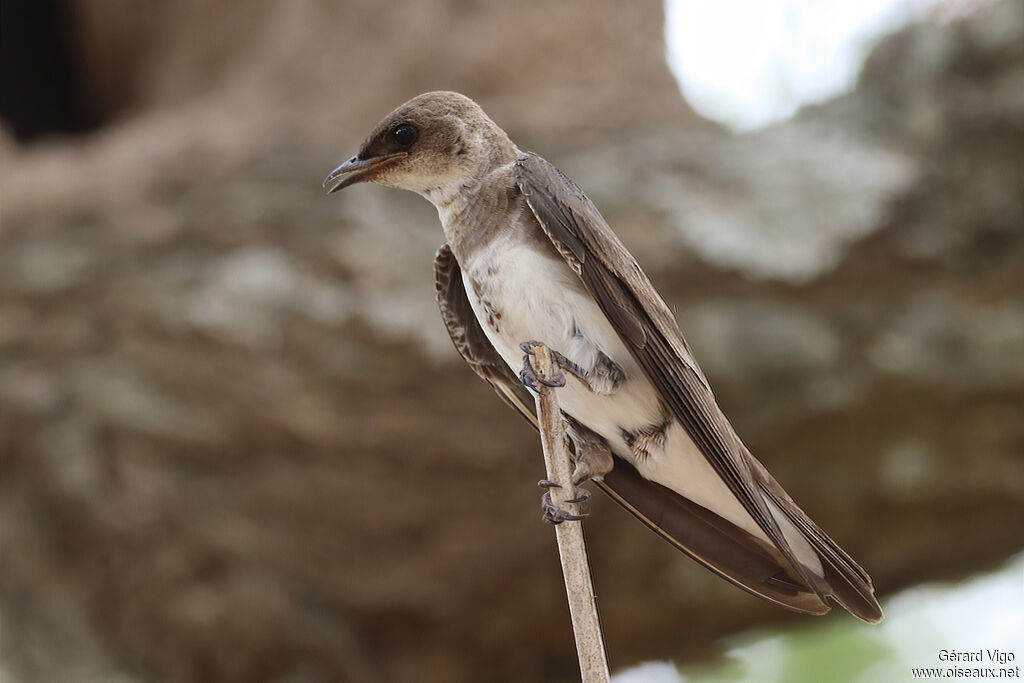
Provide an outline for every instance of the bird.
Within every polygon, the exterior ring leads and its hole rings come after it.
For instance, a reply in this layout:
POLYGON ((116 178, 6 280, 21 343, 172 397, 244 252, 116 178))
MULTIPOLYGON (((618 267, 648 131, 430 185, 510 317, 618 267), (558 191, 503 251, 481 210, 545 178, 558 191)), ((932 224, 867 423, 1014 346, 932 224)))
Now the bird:
MULTIPOLYGON (((802 614, 824 614, 836 603, 864 621, 878 623, 883 617, 870 576, 795 503, 767 469, 751 454, 725 416, 667 304, 585 192, 541 156, 521 151, 476 102, 458 92, 438 91, 417 95, 380 120, 353 156, 333 170, 322 183, 328 194, 365 181, 418 193, 436 207, 445 238, 435 257, 435 286, 441 317, 457 350, 475 373, 492 385, 500 397, 536 426, 533 397, 537 386, 522 358, 539 342, 549 347, 566 377, 557 395, 574 456, 573 485, 592 481, 639 520, 696 561, 747 592, 802 614)), ((545 515, 550 522, 579 519, 549 506, 545 515)))

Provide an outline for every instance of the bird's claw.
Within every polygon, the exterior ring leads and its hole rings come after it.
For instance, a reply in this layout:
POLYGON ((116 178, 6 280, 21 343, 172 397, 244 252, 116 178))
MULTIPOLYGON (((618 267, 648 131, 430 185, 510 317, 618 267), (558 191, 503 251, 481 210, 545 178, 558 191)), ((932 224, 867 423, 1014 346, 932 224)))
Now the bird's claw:
POLYGON ((542 497, 542 508, 544 512, 541 519, 549 524, 556 525, 560 524, 564 521, 583 521, 588 515, 588 513, 574 514, 568 512, 554 505, 550 496, 550 492, 546 492, 542 497))
POLYGON ((528 350, 526 344, 540 344, 537 342, 528 342, 521 345, 525 352, 523 368, 520 373, 520 379, 526 387, 538 393, 537 383, 547 387, 556 388, 565 386, 566 382, 564 374, 558 370, 558 366, 554 366, 555 374, 551 380, 545 380, 537 376, 530 359, 532 355, 532 345, 528 350))
POLYGON ((544 381, 537 377, 530 362, 530 358, 537 347, 544 346, 543 342, 535 341, 527 341, 519 344, 524 353, 524 367, 519 377, 527 387, 536 391, 535 381, 550 387, 561 387, 565 385, 565 377, 561 370, 569 372, 583 382, 587 382, 587 373, 583 368, 559 352, 549 348, 549 352, 556 374, 552 381, 544 381))
POLYGON ((576 504, 582 503, 587 501, 591 498, 591 494, 589 490, 577 487, 574 487, 574 498, 568 500, 565 502, 576 504))
MULTIPOLYGON (((572 514, 554 505, 550 495, 550 491, 546 491, 542 497, 543 521, 553 525, 559 524, 565 521, 583 521, 590 513, 572 514)), ((574 493, 576 497, 565 502, 574 504, 584 502, 590 498, 590 492, 584 489, 574 487, 574 493)), ((545 479, 538 482, 539 486, 546 489, 563 487, 556 483, 545 479)))
MULTIPOLYGON (((581 488, 574 485, 573 492, 574 498, 566 500, 567 503, 580 503, 585 502, 591 498, 591 494, 589 490, 581 488)), ((538 482, 538 486, 545 489, 556 488, 562 488, 561 485, 547 479, 543 479, 538 482)))

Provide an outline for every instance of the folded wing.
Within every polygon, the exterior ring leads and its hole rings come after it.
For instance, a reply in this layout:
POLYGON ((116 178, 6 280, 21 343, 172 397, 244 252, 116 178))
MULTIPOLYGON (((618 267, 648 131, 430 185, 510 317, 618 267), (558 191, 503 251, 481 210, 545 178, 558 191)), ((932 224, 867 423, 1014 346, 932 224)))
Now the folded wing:
MULTIPOLYGON (((733 524, 665 487, 645 479, 627 462, 617 458, 615 466, 598 485, 617 502, 678 548, 723 577, 751 593, 800 612, 818 614, 829 611, 821 587, 814 588, 783 554, 733 524)), ((472 311, 464 286, 459 265, 448 245, 442 245, 435 260, 435 278, 438 302, 443 321, 456 348, 473 370, 490 384, 501 397, 536 428, 533 398, 490 343, 472 311)), ((861 604, 862 619, 881 613, 861 604)), ((835 573, 830 564, 823 579, 815 577, 817 584, 832 579, 835 573)), ((641 328, 634 331, 634 343, 647 342, 641 328)), ((786 512, 792 503, 775 483, 784 498, 779 507, 786 512)), ((846 557, 828 537, 821 534, 841 558, 846 557)), ((698 367, 694 364, 691 370, 707 386, 698 367)), ((869 578, 860 572, 870 591, 869 578)))

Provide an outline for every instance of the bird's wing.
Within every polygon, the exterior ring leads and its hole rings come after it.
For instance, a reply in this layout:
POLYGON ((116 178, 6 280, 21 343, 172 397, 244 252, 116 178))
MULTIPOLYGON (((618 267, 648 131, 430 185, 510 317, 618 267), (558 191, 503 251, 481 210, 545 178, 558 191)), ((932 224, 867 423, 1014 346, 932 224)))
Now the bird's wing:
MULTIPOLYGON (((632 465, 616 458, 616 465, 598 484, 608 495, 647 525, 693 558, 745 590, 797 611, 816 614, 826 612, 828 607, 799 580, 780 570, 779 558, 751 535, 715 514, 661 485, 643 478, 632 465)), ((537 427, 533 398, 490 343, 473 312, 466 294, 459 264, 446 243, 439 250, 435 259, 435 280, 438 303, 443 321, 457 350, 473 371, 490 384, 504 401, 514 408, 533 426, 537 427)))
MULTIPOLYGON (((516 182, 538 222, 569 266, 577 273, 666 405, 720 477, 775 546, 790 569, 788 580, 804 584, 816 594, 820 607, 809 611, 827 611, 826 596, 832 597, 857 616, 873 622, 882 617, 868 575, 798 508, 775 480, 747 450, 717 404, 709 384, 682 335, 671 312, 639 266, 580 188, 545 160, 533 154, 523 154, 516 160, 516 182), (769 507, 768 499, 787 517, 821 557, 825 577, 816 576, 798 560, 769 507)), ((681 548, 691 541, 687 538, 671 538, 681 548)), ((807 610, 807 604, 794 607, 807 610)))
POLYGON ((486 336, 473 312, 465 290, 460 267, 449 245, 444 243, 439 249, 434 260, 436 294, 441 316, 453 343, 459 353, 475 373, 490 384, 504 401, 516 410, 536 428, 537 424, 533 397, 500 356, 486 336))

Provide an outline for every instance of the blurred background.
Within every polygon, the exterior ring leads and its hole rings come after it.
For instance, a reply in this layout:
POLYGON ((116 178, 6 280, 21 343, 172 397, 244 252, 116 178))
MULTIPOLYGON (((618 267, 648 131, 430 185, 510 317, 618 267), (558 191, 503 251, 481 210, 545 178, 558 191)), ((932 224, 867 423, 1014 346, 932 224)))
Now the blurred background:
MULTIPOLYGON (((0 49, 0 675, 4 683, 83 682, 571 681, 578 676, 551 529, 539 521, 540 452, 537 436, 461 363, 448 341, 433 300, 432 257, 442 238, 434 208, 412 194, 363 185, 326 198, 319 183, 390 109, 424 90, 455 89, 474 97, 519 144, 555 162, 587 191, 669 301, 737 430, 801 505, 870 571, 888 613, 887 624, 873 629, 840 612, 812 620, 766 605, 699 568, 606 500, 596 498, 586 527, 610 658, 616 672, 650 660, 673 661, 695 680, 906 680, 912 666, 933 666, 939 649, 1018 648, 1023 600, 1024 483, 1024 6, 1020 0, 841 3, 550 2, 255 0, 3 0, 0 49)), ((663 663, 625 673, 621 680, 678 680, 675 666, 663 663)))

